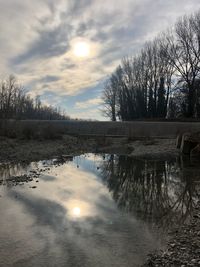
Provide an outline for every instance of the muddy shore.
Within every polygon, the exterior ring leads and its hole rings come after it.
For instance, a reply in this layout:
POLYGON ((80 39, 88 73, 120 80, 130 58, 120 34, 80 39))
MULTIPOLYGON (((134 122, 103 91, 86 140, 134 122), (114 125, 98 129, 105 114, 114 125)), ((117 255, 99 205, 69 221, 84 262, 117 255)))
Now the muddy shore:
POLYGON ((26 140, 12 139, 1 137, 0 142, 0 164, 7 163, 14 163, 25 162, 27 163, 35 161, 50 159, 61 157, 63 155, 78 155, 89 152, 94 152, 96 146, 94 140, 87 140, 78 138, 71 136, 65 135, 62 139, 50 140, 41 140, 43 141, 35 140, 26 140))
POLYGON ((105 138, 104 140, 91 138, 70 136, 66 135, 61 138, 63 139, 49 140, 27 140, 13 139, 2 137, 0 137, 0 163, 13 162, 26 162, 37 161, 46 159, 50 159, 59 157, 63 155, 78 155, 89 152, 92 153, 108 153, 129 155, 133 157, 141 158, 146 159, 159 159, 160 157, 168 159, 169 158, 178 156, 178 151, 175 147, 175 139, 157 139, 135 140, 131 140, 131 141, 126 138, 105 138))

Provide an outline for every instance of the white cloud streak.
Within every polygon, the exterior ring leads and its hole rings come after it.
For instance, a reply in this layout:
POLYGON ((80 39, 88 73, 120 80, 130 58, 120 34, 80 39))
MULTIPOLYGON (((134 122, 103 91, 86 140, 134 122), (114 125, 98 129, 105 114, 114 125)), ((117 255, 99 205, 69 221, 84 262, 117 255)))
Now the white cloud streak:
POLYGON ((79 109, 87 109, 91 107, 98 106, 100 106, 102 103, 102 99, 100 98, 95 98, 91 99, 88 99, 90 100, 80 102, 76 102, 75 107, 79 109))

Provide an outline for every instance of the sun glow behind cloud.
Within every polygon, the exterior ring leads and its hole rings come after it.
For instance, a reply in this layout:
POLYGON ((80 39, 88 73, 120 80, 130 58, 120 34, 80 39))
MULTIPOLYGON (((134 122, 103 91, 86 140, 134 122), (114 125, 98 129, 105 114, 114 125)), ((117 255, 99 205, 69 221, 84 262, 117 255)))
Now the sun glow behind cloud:
POLYGON ((81 214, 81 209, 78 207, 74 207, 72 211, 72 212, 75 217, 79 217, 81 214))
POLYGON ((74 47, 73 52, 75 56, 83 58, 86 57, 88 57, 90 53, 90 47, 88 43, 84 42, 77 42, 74 47))
MULTIPOLYGON (((87 65, 92 64, 98 56, 101 51, 102 48, 101 45, 97 42, 92 41, 88 38, 76 37, 71 40, 70 45, 71 48, 67 54, 68 60, 69 58, 71 62, 75 62, 79 64, 80 64, 80 60, 82 63, 82 61, 87 60, 87 65)), ((87 68, 86 64, 85 66, 84 64, 84 68, 87 68)))

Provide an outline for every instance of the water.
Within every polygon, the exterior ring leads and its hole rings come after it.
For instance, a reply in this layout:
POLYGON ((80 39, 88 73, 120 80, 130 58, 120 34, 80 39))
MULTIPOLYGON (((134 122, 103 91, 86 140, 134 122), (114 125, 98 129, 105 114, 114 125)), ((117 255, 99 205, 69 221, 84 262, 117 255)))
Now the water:
POLYGON ((140 161, 124 156, 87 154, 62 164, 57 164, 53 161, 45 161, 31 164, 27 166, 17 165, 0 167, 0 175, 4 185, 0 186, 0 266, 28 267, 53 266, 83 267, 140 266, 144 261, 148 253, 164 246, 169 226, 179 224, 188 219, 192 214, 193 208, 197 199, 200 173, 199 168, 179 160, 163 161, 140 161), (22 175, 38 169, 43 169, 41 176, 28 183, 12 186, 8 180, 9 176, 22 175), (34 190, 32 186, 38 186, 34 190))

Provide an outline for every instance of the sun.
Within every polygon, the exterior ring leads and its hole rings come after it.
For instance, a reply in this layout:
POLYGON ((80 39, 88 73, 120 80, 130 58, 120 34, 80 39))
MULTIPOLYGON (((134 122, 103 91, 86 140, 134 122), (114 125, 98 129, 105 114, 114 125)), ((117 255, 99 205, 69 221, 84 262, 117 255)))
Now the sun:
POLYGON ((86 42, 82 41, 78 41, 80 42, 77 42, 74 46, 73 52, 75 56, 82 58, 87 57, 90 55, 90 45, 86 42))
POLYGON ((80 216, 81 212, 80 208, 78 207, 74 207, 72 211, 73 215, 77 217, 80 216))

